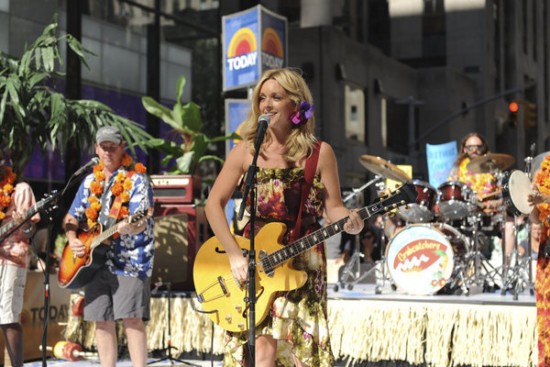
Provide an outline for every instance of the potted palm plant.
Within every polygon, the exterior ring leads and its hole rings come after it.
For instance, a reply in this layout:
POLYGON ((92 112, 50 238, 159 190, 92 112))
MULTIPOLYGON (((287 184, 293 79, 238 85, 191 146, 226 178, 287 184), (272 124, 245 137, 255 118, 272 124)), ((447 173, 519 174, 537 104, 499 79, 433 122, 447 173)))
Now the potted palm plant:
POLYGON ((68 34, 57 35, 58 24, 55 17, 52 22, 46 26, 41 35, 27 48, 19 59, 0 53, 0 136, 4 137, 0 152, 10 157, 13 163, 14 172, 21 173, 27 164, 36 145, 28 142, 36 143, 45 154, 47 150, 58 150, 62 155, 69 142, 77 144, 81 149, 89 146, 90 139, 101 126, 108 125, 118 126, 129 145, 131 151, 135 156, 135 146, 146 149, 144 142, 152 138, 140 125, 115 113, 106 105, 94 100, 73 100, 65 98, 63 94, 51 87, 55 78, 64 76, 56 70, 56 66, 62 63, 59 47, 60 42, 65 41, 70 49, 76 53, 83 64, 87 66, 85 58, 88 53, 77 39, 68 34))
MULTIPOLYGON (((142 103, 147 112, 163 121, 172 128, 172 133, 176 134, 177 139, 152 138, 144 143, 150 148, 156 149, 164 154, 163 164, 167 165, 173 163, 171 167, 165 174, 165 178, 189 178, 194 183, 195 195, 199 195, 201 183, 207 184, 200 175, 200 164, 206 161, 215 161, 223 163, 223 158, 208 153, 210 145, 223 141, 241 138, 236 133, 210 138, 201 131, 203 126, 200 107, 195 102, 182 103, 183 94, 186 81, 185 76, 180 76, 177 82, 177 99, 171 109, 150 97, 142 97, 142 103)), ((193 199, 201 199, 199 196, 193 199)))
POLYGON ((142 98, 143 105, 147 112, 153 115, 169 125, 178 136, 181 137, 181 142, 162 138, 153 138, 147 141, 146 145, 151 148, 157 149, 165 155, 162 163, 167 164, 174 159, 175 165, 166 173, 174 175, 195 175, 201 163, 208 160, 213 160, 223 163, 223 159, 215 155, 208 154, 209 145, 219 142, 239 138, 239 134, 233 133, 223 136, 212 138, 207 137, 202 131, 202 120, 200 107, 195 102, 189 102, 183 105, 182 101, 186 80, 184 76, 179 76, 177 83, 177 98, 175 103, 171 109, 156 101, 152 98, 147 96, 142 98))

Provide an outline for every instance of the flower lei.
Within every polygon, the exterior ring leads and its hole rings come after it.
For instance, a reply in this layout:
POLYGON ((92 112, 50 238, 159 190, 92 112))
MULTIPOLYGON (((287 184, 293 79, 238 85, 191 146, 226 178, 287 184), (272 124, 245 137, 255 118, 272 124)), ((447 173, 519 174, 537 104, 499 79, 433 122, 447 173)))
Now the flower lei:
POLYGON ((459 166, 458 175, 459 181, 465 182, 475 193, 480 194, 486 194, 490 193, 495 190, 494 175, 486 173, 473 174, 468 171, 467 166, 470 161, 470 158, 464 158, 459 166))
POLYGON ((11 203, 11 196, 13 192, 16 175, 13 171, 11 167, 7 166, 3 166, 0 170, 3 170, 3 175, 4 179, 0 183, 0 220, 3 220, 6 216, 6 212, 11 203))
POLYGON ((314 106, 310 104, 306 101, 301 101, 299 110, 295 112, 290 116, 293 123, 294 124, 298 126, 304 124, 312 117, 313 113, 314 106))
MULTIPOLYGON (((130 195, 129 191, 133 188, 131 178, 134 172, 142 174, 146 172, 146 167, 140 163, 135 164, 133 168, 135 171, 130 170, 134 161, 130 155, 124 154, 121 163, 126 172, 118 172, 115 178, 115 181, 111 187, 111 193, 116 197, 120 197, 122 204, 123 204, 118 214, 117 221, 128 216, 128 209, 127 204, 130 199, 130 195)), ((105 177, 103 164, 101 161, 93 167, 94 180, 90 184, 90 190, 91 194, 88 199, 89 206, 86 210, 87 224, 91 228, 97 224, 97 220, 101 209, 101 203, 100 198, 103 193, 105 177)))
MULTIPOLYGON (((546 195, 550 195, 550 156, 547 156, 542 162, 539 170, 535 177, 535 183, 541 193, 546 195)), ((546 203, 541 203, 536 205, 539 212, 539 219, 548 229, 549 225, 548 217, 550 214, 550 204, 546 203)))

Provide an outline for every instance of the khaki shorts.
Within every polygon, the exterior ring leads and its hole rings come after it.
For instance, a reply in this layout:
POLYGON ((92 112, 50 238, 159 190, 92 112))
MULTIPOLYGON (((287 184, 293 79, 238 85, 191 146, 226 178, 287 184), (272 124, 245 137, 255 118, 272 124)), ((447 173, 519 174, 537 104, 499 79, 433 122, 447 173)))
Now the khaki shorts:
POLYGON ((27 273, 27 269, 12 265, 0 265, 0 324, 3 325, 21 322, 20 318, 23 306, 24 286, 25 288, 27 273))
POLYGON ((84 320, 89 321, 96 321, 119 320, 129 318, 140 318, 144 321, 150 320, 150 278, 142 279, 133 277, 119 276, 112 274, 106 267, 102 267, 94 276, 88 285, 84 288, 85 297, 84 320))

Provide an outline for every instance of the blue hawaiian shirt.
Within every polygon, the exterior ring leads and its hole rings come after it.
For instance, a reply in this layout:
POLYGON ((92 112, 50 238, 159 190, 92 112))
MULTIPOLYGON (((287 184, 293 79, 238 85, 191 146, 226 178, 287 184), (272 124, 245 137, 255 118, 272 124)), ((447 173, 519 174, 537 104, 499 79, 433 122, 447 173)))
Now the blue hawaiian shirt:
MULTIPOLYGON (((151 277, 153 265, 154 249, 153 216, 149 215, 148 224, 144 231, 136 235, 121 235, 116 239, 110 238, 113 242, 107 254, 107 265, 113 274, 141 278, 151 277)), ((136 173, 131 176, 132 186, 128 210, 130 215, 134 214, 139 211, 147 212, 149 208, 153 209, 153 193, 150 181, 146 175, 136 173)), ((89 205, 88 198, 91 194, 90 185, 94 178, 94 174, 88 174, 81 184, 69 210, 69 214, 73 216, 81 223, 86 223, 87 219, 85 212, 89 205)), ((107 205, 103 205, 98 218, 107 218, 110 210, 107 205)), ((111 176, 108 182, 103 182, 106 187, 110 187, 118 172, 126 172, 121 168, 111 176)), ((103 196, 109 195, 107 202, 112 202, 112 195, 110 189, 104 190, 103 196)), ((105 223, 101 223, 106 230, 105 223)), ((104 198, 100 197, 102 203, 104 198)))

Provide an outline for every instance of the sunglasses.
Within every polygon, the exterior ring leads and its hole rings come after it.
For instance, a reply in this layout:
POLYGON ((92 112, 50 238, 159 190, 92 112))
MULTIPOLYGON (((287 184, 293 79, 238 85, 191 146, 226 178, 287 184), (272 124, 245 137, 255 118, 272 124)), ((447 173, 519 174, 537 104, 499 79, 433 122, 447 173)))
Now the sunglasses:
POLYGON ((476 150, 482 151, 481 150, 483 149, 483 145, 466 145, 465 148, 466 150, 471 151, 475 149, 476 150))

